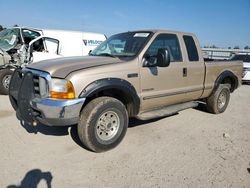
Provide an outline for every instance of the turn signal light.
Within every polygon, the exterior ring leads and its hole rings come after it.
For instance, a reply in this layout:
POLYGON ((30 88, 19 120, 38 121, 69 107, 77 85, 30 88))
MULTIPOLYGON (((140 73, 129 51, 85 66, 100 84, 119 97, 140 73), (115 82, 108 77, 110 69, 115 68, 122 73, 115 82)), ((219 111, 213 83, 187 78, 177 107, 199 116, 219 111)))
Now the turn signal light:
POLYGON ((60 99, 74 99, 75 97, 75 93, 74 88, 71 82, 70 81, 66 81, 65 86, 65 91, 53 91, 53 87, 51 92, 50 90, 50 96, 51 98, 60 99))

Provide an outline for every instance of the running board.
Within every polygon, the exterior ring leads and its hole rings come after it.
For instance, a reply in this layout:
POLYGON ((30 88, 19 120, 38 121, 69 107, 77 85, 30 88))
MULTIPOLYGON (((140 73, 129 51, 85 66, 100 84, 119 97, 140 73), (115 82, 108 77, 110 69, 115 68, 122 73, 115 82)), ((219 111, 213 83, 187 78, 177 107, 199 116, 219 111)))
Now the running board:
POLYGON ((147 120, 157 118, 163 117, 167 116, 172 115, 178 112, 189 108, 193 108, 198 106, 198 102, 192 101, 193 102, 189 102, 173 105, 169 106, 160 108, 159 109, 155 109, 151 111, 143 112, 137 115, 137 119, 143 120, 147 120))

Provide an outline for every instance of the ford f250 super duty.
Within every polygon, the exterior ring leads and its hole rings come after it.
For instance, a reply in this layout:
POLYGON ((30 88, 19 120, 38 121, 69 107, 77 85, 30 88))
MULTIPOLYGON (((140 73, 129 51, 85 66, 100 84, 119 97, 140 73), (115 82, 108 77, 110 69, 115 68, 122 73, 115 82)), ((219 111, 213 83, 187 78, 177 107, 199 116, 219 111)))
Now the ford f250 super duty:
POLYGON ((201 102, 205 104, 208 112, 216 114, 224 112, 228 105, 231 93, 240 86, 243 67, 241 61, 204 61, 198 40, 193 34, 189 33, 160 30, 143 30, 113 35, 85 57, 68 57, 42 61, 38 63, 29 65, 25 68, 16 70, 11 80, 9 94, 11 103, 16 112, 19 119, 35 126, 39 123, 51 126, 77 125, 79 138, 86 147, 95 152, 102 152, 113 148, 121 142, 126 132, 130 117, 145 120, 167 116, 182 110, 195 107, 201 102))

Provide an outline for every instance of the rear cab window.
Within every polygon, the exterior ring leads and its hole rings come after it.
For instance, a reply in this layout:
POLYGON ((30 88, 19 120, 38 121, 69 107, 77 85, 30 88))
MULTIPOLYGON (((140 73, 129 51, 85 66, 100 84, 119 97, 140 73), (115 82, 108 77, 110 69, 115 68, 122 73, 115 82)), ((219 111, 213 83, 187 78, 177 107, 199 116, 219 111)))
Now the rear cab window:
POLYGON ((199 57, 197 48, 194 40, 192 36, 186 35, 184 35, 183 38, 186 48, 188 56, 188 58, 190 62, 199 61, 199 57))

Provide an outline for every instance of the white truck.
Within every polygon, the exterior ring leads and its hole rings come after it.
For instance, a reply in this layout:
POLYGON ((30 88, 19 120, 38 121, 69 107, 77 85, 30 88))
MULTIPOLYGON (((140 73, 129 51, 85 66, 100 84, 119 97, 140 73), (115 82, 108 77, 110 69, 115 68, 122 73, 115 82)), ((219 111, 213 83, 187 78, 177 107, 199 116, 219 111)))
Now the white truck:
POLYGON ((233 60, 238 60, 243 61, 243 68, 242 83, 244 83, 249 84, 250 82, 250 54, 248 53, 238 53, 240 54, 236 54, 230 59, 233 60))
POLYGON ((18 67, 22 67, 28 64, 44 60, 62 57, 75 56, 85 56, 92 50, 101 43, 106 40, 106 36, 103 34, 86 32, 72 31, 57 30, 41 29, 22 27, 13 27, 15 28, 6 29, 0 32, 0 94, 8 94, 9 83, 14 69, 18 67))

